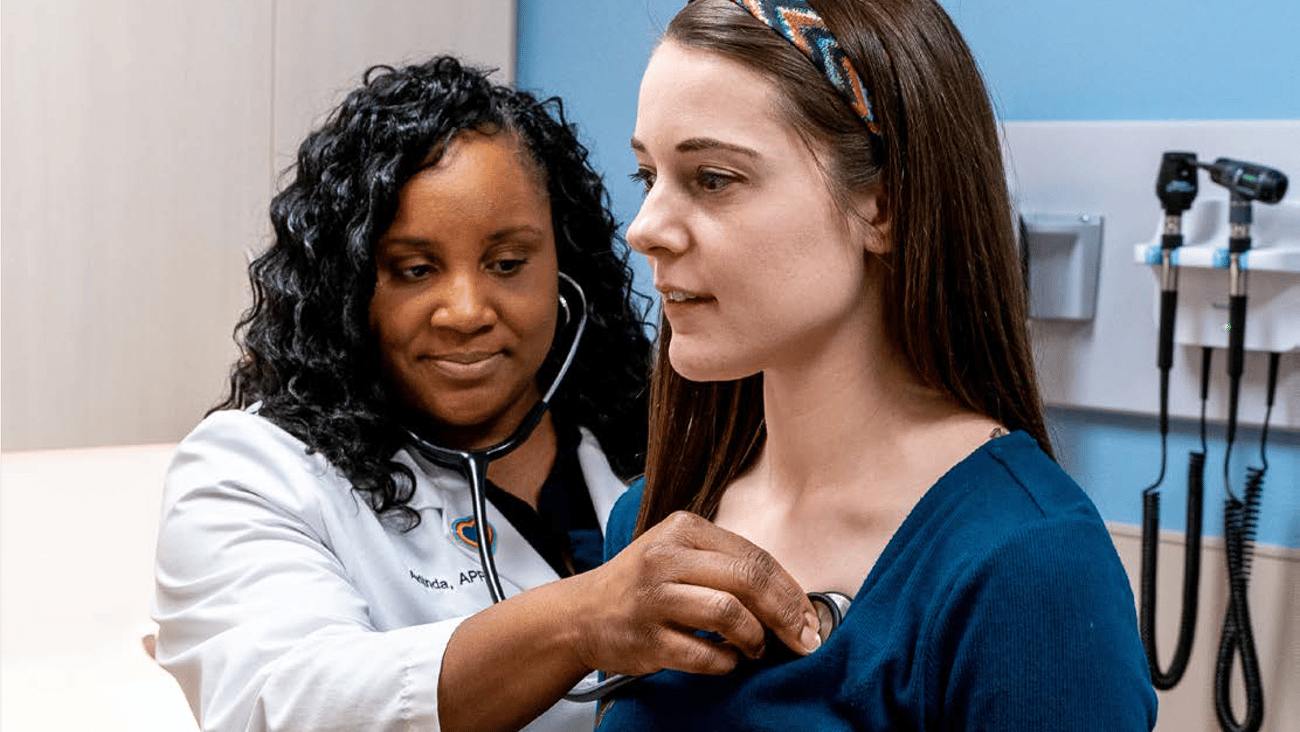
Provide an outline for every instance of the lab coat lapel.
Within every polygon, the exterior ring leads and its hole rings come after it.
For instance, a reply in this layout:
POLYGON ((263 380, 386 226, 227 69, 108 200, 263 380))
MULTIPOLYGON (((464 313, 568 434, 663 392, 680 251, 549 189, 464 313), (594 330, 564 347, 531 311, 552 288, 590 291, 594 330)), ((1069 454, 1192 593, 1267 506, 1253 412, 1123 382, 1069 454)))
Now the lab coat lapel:
MULTIPOLYGON (((558 576, 550 566, 492 503, 487 502, 488 534, 500 579, 507 596, 517 594, 525 589, 556 580, 558 576)), ((465 556, 472 559, 476 570, 464 579, 468 584, 482 585, 482 593, 486 599, 488 594, 479 561, 477 543, 481 534, 474 522, 471 491, 467 482, 462 480, 455 487, 445 493, 446 506, 443 513, 442 529, 447 541, 465 556)))
POLYGON ((589 492, 602 535, 604 536, 609 515, 615 503, 627 487, 613 472, 603 451, 592 433, 583 428, 581 441, 578 448, 578 458, 589 492))

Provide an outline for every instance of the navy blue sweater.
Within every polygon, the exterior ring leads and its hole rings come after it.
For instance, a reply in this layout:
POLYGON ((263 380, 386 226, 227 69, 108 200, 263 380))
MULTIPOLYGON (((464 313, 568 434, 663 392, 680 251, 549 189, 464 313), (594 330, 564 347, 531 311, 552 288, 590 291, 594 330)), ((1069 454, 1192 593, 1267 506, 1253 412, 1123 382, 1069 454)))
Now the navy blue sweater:
MULTIPOLYGON (((1133 595, 1108 533, 1089 498, 1026 434, 1020 431, 985 444, 943 476, 916 505, 873 566, 840 627, 822 647, 807 657, 776 653, 719 678, 663 671, 632 684, 602 711, 600 730, 863 730, 1148 731, 1155 725, 1156 703, 1137 629, 1133 595)), ((643 486, 638 484, 616 504, 607 528, 606 553, 611 557, 630 541, 643 486)))

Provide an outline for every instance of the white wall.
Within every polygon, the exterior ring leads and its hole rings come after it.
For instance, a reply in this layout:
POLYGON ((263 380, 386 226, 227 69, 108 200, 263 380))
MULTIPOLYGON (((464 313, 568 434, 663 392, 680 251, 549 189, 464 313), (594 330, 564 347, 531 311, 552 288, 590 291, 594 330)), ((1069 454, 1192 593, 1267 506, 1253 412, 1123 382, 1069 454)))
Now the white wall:
POLYGON ((515 56, 514 0, 381 0, 186 0, 6 0, 0 12, 0 117, 3 147, 0 226, 0 339, 0 449, 9 450, 176 441, 218 400, 235 351, 230 331, 247 302, 246 252, 266 246, 266 206, 300 139, 374 63, 419 60, 446 51, 501 70, 500 80, 511 80, 515 56))

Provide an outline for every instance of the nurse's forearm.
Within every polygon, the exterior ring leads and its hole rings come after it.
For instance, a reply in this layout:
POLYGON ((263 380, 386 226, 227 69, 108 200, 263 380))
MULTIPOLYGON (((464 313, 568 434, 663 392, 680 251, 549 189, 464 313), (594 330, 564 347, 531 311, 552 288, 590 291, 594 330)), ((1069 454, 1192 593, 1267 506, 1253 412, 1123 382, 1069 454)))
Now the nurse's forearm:
POLYGON ((448 732, 517 730, 549 708, 591 670, 582 665, 576 652, 578 625, 572 621, 575 601, 570 581, 561 581, 535 588, 486 609, 465 620, 452 635, 445 650, 438 687, 438 703, 441 728, 448 732))

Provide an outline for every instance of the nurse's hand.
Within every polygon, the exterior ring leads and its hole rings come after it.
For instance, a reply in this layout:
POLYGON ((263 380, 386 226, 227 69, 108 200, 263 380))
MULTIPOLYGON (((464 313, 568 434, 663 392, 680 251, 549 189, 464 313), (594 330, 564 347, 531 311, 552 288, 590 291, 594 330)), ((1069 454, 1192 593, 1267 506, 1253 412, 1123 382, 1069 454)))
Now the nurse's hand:
POLYGON ((817 617, 803 589, 769 554, 742 537, 717 526, 698 515, 678 511, 636 539, 605 565, 567 580, 584 585, 583 596, 572 619, 580 633, 576 649, 584 666, 614 673, 643 674, 666 668, 694 673, 721 674, 732 670, 742 654, 755 659, 764 653, 765 626, 796 653, 810 653, 819 645, 817 617), (692 632, 697 629, 718 633, 726 643, 711 641, 692 632))
POLYGON ((452 634, 443 653, 438 688, 440 723, 443 730, 516 730, 542 713, 593 669, 622 674, 642 674, 664 669, 717 674, 732 670, 742 654, 755 658, 764 652, 765 626, 797 653, 807 653, 816 648, 818 621, 805 592, 771 556, 745 539, 695 515, 679 511, 639 537, 608 563, 586 572, 522 592, 466 618, 452 634), (694 629, 717 632, 726 642, 714 642, 695 635, 694 629))

